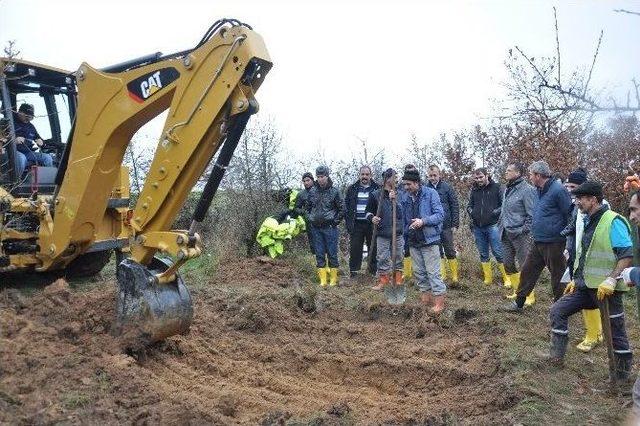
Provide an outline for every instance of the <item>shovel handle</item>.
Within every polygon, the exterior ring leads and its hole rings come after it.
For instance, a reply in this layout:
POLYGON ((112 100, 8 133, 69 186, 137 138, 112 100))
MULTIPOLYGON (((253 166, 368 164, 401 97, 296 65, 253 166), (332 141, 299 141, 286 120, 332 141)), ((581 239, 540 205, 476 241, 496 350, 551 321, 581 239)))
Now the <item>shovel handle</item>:
POLYGON ((615 387, 616 381, 616 371, 611 327, 610 318, 609 306, 607 298, 599 303, 600 307, 600 312, 601 320, 605 343, 606 344, 609 364, 609 368, 610 376, 612 383, 615 387))

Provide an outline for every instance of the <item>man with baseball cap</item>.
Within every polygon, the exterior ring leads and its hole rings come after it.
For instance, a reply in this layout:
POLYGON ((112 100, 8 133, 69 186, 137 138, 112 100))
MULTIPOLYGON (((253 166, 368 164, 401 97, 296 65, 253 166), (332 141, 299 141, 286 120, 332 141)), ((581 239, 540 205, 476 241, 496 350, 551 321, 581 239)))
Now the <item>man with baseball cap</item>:
POLYGON ((45 144, 35 127, 31 122, 34 117, 34 109, 33 105, 26 103, 22 103, 18 109, 18 113, 14 115, 15 138, 17 151, 21 153, 26 157, 28 165, 34 165, 50 167, 53 166, 53 160, 50 154, 40 152, 39 149, 45 144))
POLYGON ((617 379, 628 379, 631 367, 632 354, 626 332, 622 296, 629 288, 618 277, 632 264, 633 250, 630 227, 626 219, 603 204, 603 189, 600 183, 588 180, 572 191, 576 199, 576 204, 582 213, 586 214, 584 230, 581 241, 576 241, 573 245, 575 252, 575 262, 573 266, 573 280, 567 284, 563 296, 552 305, 550 313, 551 325, 551 334, 550 361, 557 365, 562 365, 568 341, 568 317, 584 309, 596 309, 599 303, 608 303, 617 379))

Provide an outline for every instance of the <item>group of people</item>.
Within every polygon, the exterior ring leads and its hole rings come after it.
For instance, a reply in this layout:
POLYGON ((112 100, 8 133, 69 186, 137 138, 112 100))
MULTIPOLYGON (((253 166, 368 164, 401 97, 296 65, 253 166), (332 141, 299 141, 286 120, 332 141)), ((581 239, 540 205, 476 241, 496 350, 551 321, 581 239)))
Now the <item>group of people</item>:
MULTIPOLYGON (((562 364, 568 343, 568 317, 582 310, 586 333, 577 349, 587 352, 603 340, 600 306, 607 304, 618 378, 629 377, 632 355, 625 328, 622 294, 632 285, 640 285, 640 268, 631 268, 633 255, 632 230, 628 220, 612 210, 604 199, 602 184, 589 179, 586 170, 576 168, 564 181, 556 177, 545 161, 536 161, 527 168, 516 162, 507 165, 504 185, 494 182, 486 169, 480 168, 473 172, 474 183, 469 196, 467 210, 485 284, 493 283, 492 255, 503 285, 513 291, 506 297, 512 300, 501 309, 514 313, 526 312, 525 307, 535 304, 534 288, 545 268, 549 270, 554 303, 550 310, 551 328, 550 361, 562 364)), ((420 292, 420 298, 436 315, 444 310, 448 273, 452 287, 459 282, 455 236, 460 223, 458 198, 451 185, 443 180, 440 169, 435 165, 430 166, 423 180, 418 170, 411 163, 405 167, 401 176, 392 169, 385 170, 380 186, 373 180, 371 168, 363 165, 359 171, 359 179, 349 187, 343 200, 339 190, 333 186, 327 166, 317 167, 315 182, 310 172, 303 176, 304 189, 296 204, 307 219, 310 242, 315 257, 321 287, 338 285, 338 225, 344 218, 350 238, 349 268, 351 277, 359 275, 362 264, 364 244, 368 248, 369 272, 378 276, 374 291, 404 284, 404 278, 411 273, 420 292)), ((640 226, 640 196, 636 192, 630 199, 630 222, 640 226)))
POLYGON ((441 266, 449 263, 454 281, 458 282, 456 252, 453 241, 453 228, 459 225, 459 212, 458 201, 452 188, 440 179, 440 171, 435 165, 430 170, 434 176, 424 185, 419 172, 413 165, 406 165, 401 177, 394 169, 388 169, 384 172, 382 186, 373 181, 371 167, 363 166, 359 169, 359 180, 349 187, 343 200, 339 190, 333 186, 327 166, 321 166, 316 169, 315 183, 310 172, 303 175, 304 190, 299 193, 296 208, 302 211, 307 220, 310 243, 315 256, 319 279, 321 287, 338 285, 338 225, 344 218, 350 238, 349 268, 351 277, 357 276, 362 268, 363 246, 368 246, 368 272, 377 275, 378 281, 373 290, 382 290, 387 286, 403 286, 405 273, 410 266, 423 302, 430 306, 433 313, 438 314, 444 309, 446 286, 441 275, 441 266))

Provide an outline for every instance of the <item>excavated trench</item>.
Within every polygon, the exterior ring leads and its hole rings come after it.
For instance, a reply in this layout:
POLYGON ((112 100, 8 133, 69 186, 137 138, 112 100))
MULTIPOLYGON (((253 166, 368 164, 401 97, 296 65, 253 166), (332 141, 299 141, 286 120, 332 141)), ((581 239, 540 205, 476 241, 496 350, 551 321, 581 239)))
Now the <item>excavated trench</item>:
POLYGON ((323 424, 363 423, 386 424, 443 424, 450 423, 511 424, 508 410, 523 398, 501 370, 492 337, 500 330, 476 320, 474 311, 459 309, 436 321, 425 314, 419 305, 410 303, 397 309, 357 297, 361 290, 355 287, 343 287, 329 294, 321 294, 298 277, 290 266, 252 261, 227 266, 207 287, 193 291, 196 315, 189 335, 172 338, 146 349, 131 350, 110 333, 114 310, 115 289, 112 280, 86 290, 74 290, 62 279, 28 296, 12 287, 0 291, 0 422, 17 423, 156 423, 281 424, 297 422, 323 424))

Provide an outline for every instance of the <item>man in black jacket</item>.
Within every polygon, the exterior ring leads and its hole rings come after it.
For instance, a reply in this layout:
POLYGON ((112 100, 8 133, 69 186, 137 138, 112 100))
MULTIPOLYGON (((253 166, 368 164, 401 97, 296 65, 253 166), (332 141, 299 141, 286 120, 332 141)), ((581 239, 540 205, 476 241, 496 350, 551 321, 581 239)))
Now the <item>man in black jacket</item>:
POLYGON ((441 173, 440 168, 436 165, 430 165, 428 171, 428 185, 438 192, 444 211, 444 216, 443 229, 440 238, 441 274, 443 280, 447 278, 447 263, 451 271, 452 285, 457 285, 459 280, 458 275, 458 266, 455 246, 454 245, 454 234, 459 226, 459 204, 457 195, 451 185, 441 179, 441 173))
POLYGON ((359 171, 359 180, 350 186, 347 190, 345 198, 345 202, 346 210, 345 215, 346 229, 350 236, 350 254, 349 265, 351 277, 354 277, 360 270, 362 265, 363 249, 363 244, 367 244, 368 255, 372 257, 370 274, 375 274, 376 268, 376 253, 371 251, 372 227, 371 223, 367 220, 365 211, 369 196, 372 191, 379 189, 379 185, 372 179, 371 167, 367 166, 362 166, 359 171))
POLYGON ((500 216, 503 198, 502 190, 499 184, 494 182, 485 168, 477 168, 474 173, 474 184, 471 191, 467 211, 471 217, 472 221, 471 225, 480 258, 485 284, 490 285, 494 279, 490 259, 490 248, 497 263, 505 285, 510 285, 503 263, 502 250, 497 224, 500 216))
POLYGON ((316 176, 317 184, 310 189, 306 203, 307 217, 312 229, 319 280, 322 287, 327 285, 326 257, 328 257, 330 277, 329 285, 334 286, 338 284, 337 278, 339 265, 338 256, 338 245, 339 235, 337 226, 344 217, 344 203, 337 188, 333 187, 333 183, 329 177, 329 169, 325 166, 319 166, 316 170, 316 176))

